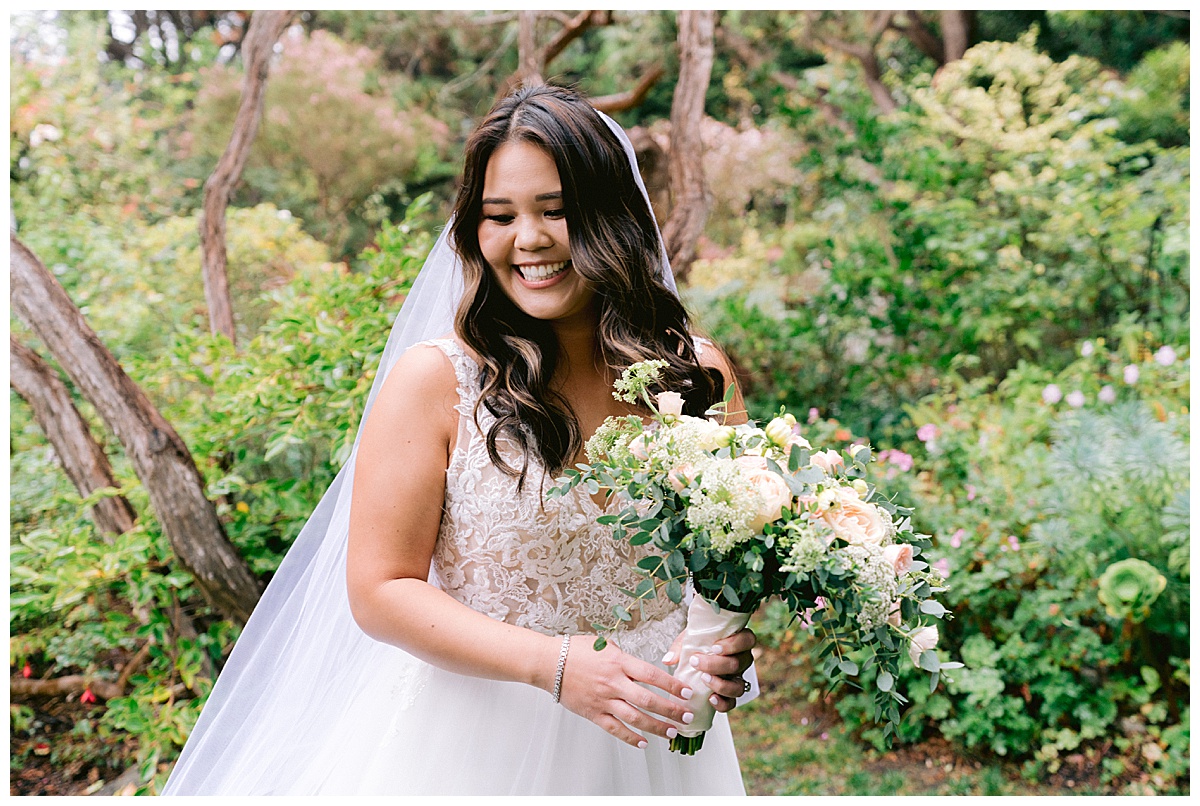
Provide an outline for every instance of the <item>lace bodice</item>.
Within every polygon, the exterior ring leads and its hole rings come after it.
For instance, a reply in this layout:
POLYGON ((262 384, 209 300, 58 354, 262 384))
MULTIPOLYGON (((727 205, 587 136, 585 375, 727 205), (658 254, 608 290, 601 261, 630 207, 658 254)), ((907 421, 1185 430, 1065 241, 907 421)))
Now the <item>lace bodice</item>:
MULTIPOLYGON (((433 557, 434 582, 456 599, 493 618, 550 635, 590 633, 592 622, 611 623, 613 605, 629 606, 631 600, 617 588, 633 589, 641 577, 633 567, 645 551, 613 539, 610 527, 595 523, 602 510, 581 487, 562 498, 545 500, 545 492, 555 480, 533 456, 523 492, 517 491, 517 480, 497 470, 488 457, 484 435, 495 419, 481 406, 478 427, 472 417, 479 392, 478 367, 455 340, 443 339, 421 343, 441 349, 453 364, 457 380, 458 435, 447 471, 444 511, 433 557)), ((645 604, 644 614, 630 607, 634 619, 610 639, 623 650, 645 660, 659 660, 684 625, 685 610, 662 595, 645 604)), ((499 449, 504 457, 518 466, 517 447, 500 440, 499 449)))

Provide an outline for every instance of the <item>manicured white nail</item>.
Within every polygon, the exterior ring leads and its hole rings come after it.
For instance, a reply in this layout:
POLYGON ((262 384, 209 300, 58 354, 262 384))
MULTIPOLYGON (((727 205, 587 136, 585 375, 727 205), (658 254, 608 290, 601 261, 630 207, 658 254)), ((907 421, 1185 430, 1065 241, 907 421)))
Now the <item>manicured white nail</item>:
POLYGON ((645 749, 647 746, 647 742, 644 740, 638 742, 637 747, 640 749, 645 749))
POLYGON ((716 708, 720 703, 718 697, 714 694, 709 698, 709 702, 716 708))
POLYGON ((688 688, 684 688, 681 692, 681 698, 685 700, 690 699, 693 693, 692 689, 688 688))
POLYGON ((699 660, 697 656, 693 655, 690 660, 690 665, 693 667, 698 667, 699 664, 699 660))
POLYGON ((723 654, 723 649, 720 645, 715 645, 710 648, 709 653, 714 654, 720 655, 723 654))
POLYGON ((694 719, 694 714, 690 712, 685 712, 683 716, 681 721, 685 724, 690 724, 694 719))
POLYGON ((675 738, 678 734, 677 729, 673 727, 669 727, 666 732, 666 736, 671 739, 675 738))
POLYGON ((707 673, 702 673, 701 678, 706 684, 711 683, 712 679, 711 675, 707 673))
POLYGON ((663 657, 661 662, 665 664, 670 664, 674 659, 676 655, 672 652, 667 652, 663 657))

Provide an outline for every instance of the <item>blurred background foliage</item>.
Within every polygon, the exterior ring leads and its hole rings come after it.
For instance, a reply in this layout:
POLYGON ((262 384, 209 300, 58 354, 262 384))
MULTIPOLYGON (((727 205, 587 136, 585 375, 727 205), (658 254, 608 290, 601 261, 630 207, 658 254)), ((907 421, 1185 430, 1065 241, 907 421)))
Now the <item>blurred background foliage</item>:
MULTIPOLYGON (((703 136, 713 209, 684 293, 698 324, 731 354, 754 418, 783 405, 809 413, 810 440, 839 444, 868 438, 880 454, 875 481, 915 509, 952 584, 942 648, 968 665, 948 685, 915 699, 901 729, 905 742, 943 741, 976 759, 1016 759, 1032 782, 1089 769, 1092 792, 1187 793, 1189 785, 1190 62, 1187 18, 1153 11, 977 11, 969 51, 943 66, 903 31, 907 24, 941 35, 937 14, 917 11, 872 41, 867 12, 721 12, 703 136), (832 43, 869 46, 894 111, 881 111, 857 62, 832 43)), ((17 13, 10 28, 10 193, 17 234, 59 278, 95 330, 189 444, 231 538, 257 573, 267 580, 347 454, 387 331, 453 196, 464 137, 517 68, 516 17, 509 12, 306 12, 283 40, 270 74, 263 125, 229 213, 229 271, 241 350, 208 335, 196 230, 203 184, 224 147, 240 92, 242 12, 71 12, 17 13)), ((140 651, 123 696, 100 703, 19 698, 10 703, 13 791, 100 791, 128 768, 131 788, 155 792, 185 738, 238 629, 206 609, 188 574, 177 568, 141 487, 114 440, 103 437, 139 525, 122 536, 99 535, 20 396, 10 394, 11 674, 113 681, 140 651)), ((624 91, 655 65, 666 70, 642 104, 617 118, 667 146, 677 30, 673 12, 617 12, 570 44, 546 72, 595 96, 624 91)), ((767 681, 768 695, 738 716, 752 736, 772 729, 772 696, 836 706, 847 731, 869 745, 880 743, 861 692, 820 693, 820 674, 802 659, 808 636, 768 607, 755 621, 764 644, 798 652, 796 686, 767 681)), ((748 781, 772 763, 770 745, 746 761, 748 781)), ((780 771, 762 793, 793 791, 780 771)), ((99 437, 105 431, 83 399, 77 401, 99 437)), ((37 342, 13 319, 12 333, 35 348, 37 342)))

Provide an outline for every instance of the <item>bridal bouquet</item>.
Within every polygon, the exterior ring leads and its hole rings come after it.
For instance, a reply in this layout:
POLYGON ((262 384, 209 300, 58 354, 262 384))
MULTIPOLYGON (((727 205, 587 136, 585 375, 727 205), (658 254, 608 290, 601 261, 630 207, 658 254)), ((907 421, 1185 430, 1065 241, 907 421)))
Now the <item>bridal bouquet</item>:
MULTIPOLYGON (((714 714, 709 689, 688 662, 692 654, 743 628, 761 601, 778 595, 794 615, 813 627, 826 675, 837 685, 861 674, 851 652, 874 670, 875 721, 884 721, 884 736, 890 744, 904 697, 896 688, 902 658, 930 674, 931 691, 943 671, 962 666, 938 661, 936 621, 949 613, 933 596, 944 589, 942 577, 918 557, 932 545, 929 536, 913 532, 907 510, 881 497, 863 477, 872 453, 867 445, 852 445, 848 451, 816 450, 801 436, 795 418, 783 410, 765 426, 723 424, 717 420, 682 415, 682 396, 672 392, 649 395, 664 362, 648 361, 632 365, 615 384, 617 399, 646 404, 654 414, 648 425, 636 416, 608 418, 586 445, 588 462, 568 470, 548 495, 561 496, 577 485, 594 495, 605 489, 628 504, 619 513, 601 516, 599 522, 613 526, 614 538, 651 549, 637 564, 644 577, 632 591, 630 607, 615 606, 613 624, 593 624, 599 633, 596 649, 605 646, 604 634, 633 619, 630 610, 663 593, 673 602, 681 603, 689 578, 695 593, 688 610, 688 625, 676 674, 694 691, 690 703, 696 718, 671 741, 671 749, 691 756, 700 748, 714 714)), ((706 413, 723 420, 733 392, 731 386, 724 402, 706 413)))

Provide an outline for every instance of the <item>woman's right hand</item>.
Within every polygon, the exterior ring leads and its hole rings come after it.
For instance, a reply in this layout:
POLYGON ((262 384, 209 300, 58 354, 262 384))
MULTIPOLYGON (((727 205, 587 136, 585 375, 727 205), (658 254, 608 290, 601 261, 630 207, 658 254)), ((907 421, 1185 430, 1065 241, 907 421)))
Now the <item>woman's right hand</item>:
POLYGON ((693 717, 686 704, 692 692, 669 673, 651 664, 628 655, 610 643, 598 653, 593 647, 594 636, 578 635, 571 638, 562 681, 560 703, 569 710, 593 722, 619 739, 635 747, 644 748, 647 742, 634 729, 671 739, 677 735, 677 725, 690 723, 693 717), (670 699, 644 687, 640 683, 648 684, 678 699, 670 699), (672 722, 663 721, 651 715, 664 717, 672 722))

